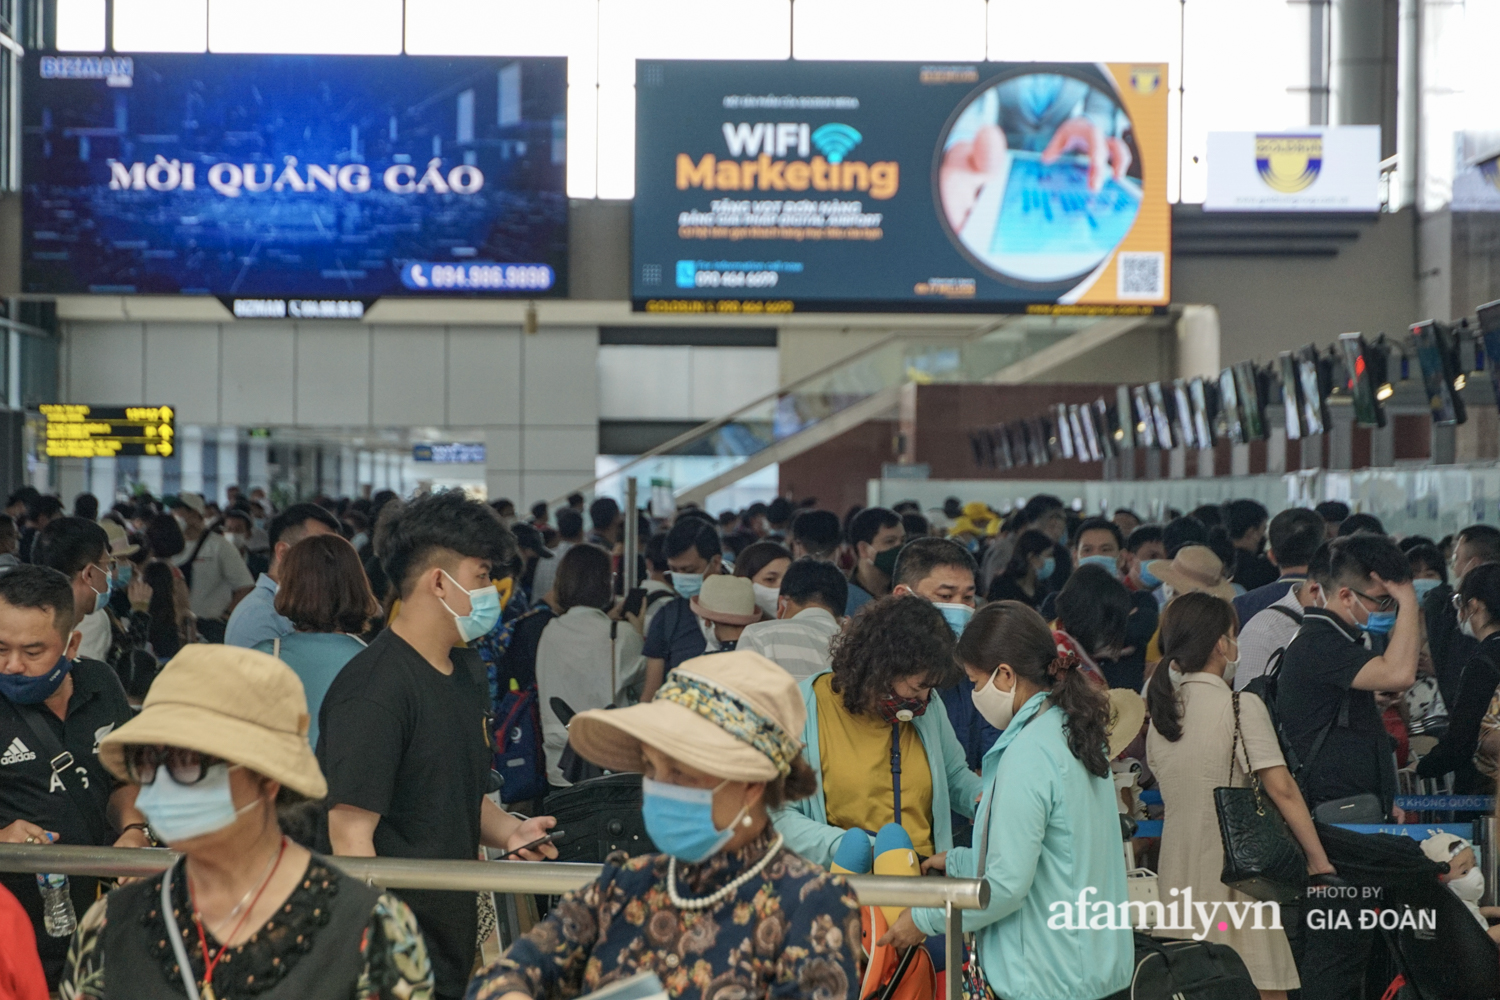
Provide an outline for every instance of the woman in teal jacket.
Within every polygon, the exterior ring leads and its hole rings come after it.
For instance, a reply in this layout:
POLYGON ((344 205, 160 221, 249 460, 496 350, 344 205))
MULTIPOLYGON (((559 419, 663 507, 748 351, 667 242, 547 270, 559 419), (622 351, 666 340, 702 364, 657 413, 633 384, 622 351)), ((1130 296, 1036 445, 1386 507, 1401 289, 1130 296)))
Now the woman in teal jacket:
MULTIPOLYGON (((1078 670, 1076 661, 1059 656, 1051 631, 1038 613, 1021 603, 1003 600, 980 609, 959 640, 958 655, 975 684, 974 705, 1003 734, 983 759, 983 794, 976 822, 976 849, 957 848, 928 862, 955 877, 984 877, 990 882, 990 903, 984 910, 964 912, 964 931, 975 933, 978 963, 994 992, 1005 1000, 1098 1000, 1129 989, 1134 965, 1133 938, 1122 909, 1127 893, 1121 832, 1107 757, 1107 693, 1078 670)), ((941 909, 917 909, 904 912, 881 943, 905 947, 944 930, 941 909)))

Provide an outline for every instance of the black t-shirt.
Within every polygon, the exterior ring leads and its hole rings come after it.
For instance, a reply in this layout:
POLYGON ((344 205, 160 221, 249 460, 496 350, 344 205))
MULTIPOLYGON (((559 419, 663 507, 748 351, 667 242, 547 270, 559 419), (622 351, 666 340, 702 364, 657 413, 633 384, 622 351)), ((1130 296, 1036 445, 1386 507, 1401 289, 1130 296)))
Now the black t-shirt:
POLYGON ((1276 581, 1280 575, 1279 570, 1264 555, 1237 549, 1232 578, 1234 583, 1244 587, 1247 592, 1276 581))
MULTIPOLYGON (((0 827, 21 819, 58 834, 59 844, 110 846, 117 835, 105 819, 110 795, 121 784, 99 763, 98 741, 133 716, 115 672, 102 662, 79 658, 70 672, 75 690, 68 703, 65 721, 44 706, 17 706, 0 696, 0 827), (55 777, 51 759, 22 713, 39 718, 74 761, 55 777), (95 819, 86 818, 63 783, 88 795, 98 806, 95 819)), ((2 873, 0 883, 13 892, 30 915, 49 985, 54 987, 62 969, 69 939, 48 937, 41 921, 41 901, 33 873, 2 873)), ((79 918, 97 897, 98 879, 76 876, 70 878, 70 889, 79 918)))
MULTIPOLYGON (((451 651, 452 673, 445 676, 389 627, 348 663, 329 688, 320 708, 317 756, 328 784, 328 805, 347 804, 381 815, 373 837, 378 856, 432 859, 475 860, 479 846, 481 800, 487 789, 492 752, 486 721, 489 705, 484 667, 475 651, 457 647, 451 651)), ((462 997, 475 955, 477 912, 473 895, 449 892, 401 890, 398 894, 409 904, 428 938, 439 997, 462 997)))
POLYGON ((1326 610, 1307 608, 1303 625, 1286 649, 1281 667, 1276 708, 1288 739, 1305 769, 1305 789, 1311 806, 1334 799, 1365 793, 1378 794, 1388 809, 1391 790, 1383 779, 1386 769, 1394 769, 1391 741, 1377 710, 1373 692, 1354 690, 1351 686, 1360 669, 1378 654, 1366 647, 1360 632, 1326 610), (1314 743, 1325 729, 1330 730, 1315 759, 1308 760, 1314 743), (1347 691, 1348 699, 1347 725, 1339 725, 1340 705, 1347 691))
POLYGON ((707 641, 702 628, 688 598, 676 597, 667 602, 654 616, 644 642, 643 653, 648 658, 665 660, 665 672, 669 672, 685 661, 704 654, 707 648, 707 641))

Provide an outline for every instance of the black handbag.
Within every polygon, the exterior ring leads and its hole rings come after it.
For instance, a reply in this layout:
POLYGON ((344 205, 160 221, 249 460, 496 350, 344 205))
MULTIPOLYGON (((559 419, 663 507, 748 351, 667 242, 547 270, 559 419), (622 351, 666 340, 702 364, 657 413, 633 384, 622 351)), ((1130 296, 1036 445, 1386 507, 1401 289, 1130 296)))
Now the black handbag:
POLYGON ((1133 1000, 1259 1000, 1260 994, 1253 982, 1243 961, 1234 949, 1228 946, 1205 941, 1158 940, 1141 933, 1134 933, 1136 964, 1128 995, 1133 1000))
POLYGON ((1241 741, 1238 692, 1231 695, 1235 719, 1228 785, 1213 790, 1224 856, 1221 881, 1226 885, 1257 900, 1291 904, 1301 898, 1307 883, 1307 860, 1303 849, 1291 833, 1275 804, 1269 801, 1255 772, 1250 769, 1247 752, 1246 768, 1251 784, 1247 787, 1232 787, 1237 748, 1241 741))

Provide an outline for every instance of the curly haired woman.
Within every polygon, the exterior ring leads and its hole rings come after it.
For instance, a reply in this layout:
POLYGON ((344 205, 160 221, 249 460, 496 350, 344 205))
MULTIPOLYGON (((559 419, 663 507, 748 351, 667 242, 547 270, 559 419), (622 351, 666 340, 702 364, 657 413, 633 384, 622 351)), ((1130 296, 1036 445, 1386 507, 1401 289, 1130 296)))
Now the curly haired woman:
POLYGON ((788 804, 774 816, 791 849, 820 865, 829 865, 846 830, 859 828, 873 833, 888 823, 898 822, 906 829, 918 854, 926 857, 952 848, 952 812, 972 817, 981 785, 979 777, 967 768, 966 757, 935 689, 953 685, 958 679, 953 632, 940 611, 924 598, 908 595, 883 598, 865 606, 833 641, 832 668, 800 683, 808 718, 802 734, 807 759, 820 780, 813 796, 788 804))

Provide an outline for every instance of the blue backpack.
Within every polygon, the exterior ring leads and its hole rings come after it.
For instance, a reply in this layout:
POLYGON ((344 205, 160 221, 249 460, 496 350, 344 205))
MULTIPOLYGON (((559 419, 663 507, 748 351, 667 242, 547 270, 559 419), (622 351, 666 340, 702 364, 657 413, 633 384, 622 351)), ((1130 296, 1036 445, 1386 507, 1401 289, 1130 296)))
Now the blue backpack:
POLYGON ((523 691, 512 689, 501 700, 493 717, 494 769, 502 776, 501 799, 506 804, 542 798, 547 792, 544 755, 536 685, 531 685, 523 691))

